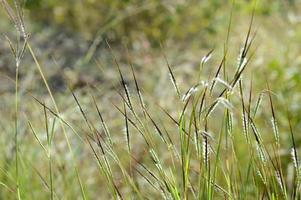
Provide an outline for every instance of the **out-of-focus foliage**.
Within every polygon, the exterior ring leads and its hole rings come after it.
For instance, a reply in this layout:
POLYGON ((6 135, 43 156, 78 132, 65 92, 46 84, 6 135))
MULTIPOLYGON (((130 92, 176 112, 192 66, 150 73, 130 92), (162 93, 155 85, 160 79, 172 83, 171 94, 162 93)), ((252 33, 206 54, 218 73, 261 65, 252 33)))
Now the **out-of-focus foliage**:
MULTIPOLYGON (((204 82, 216 83, 216 89, 220 89, 230 81, 237 69, 237 57, 247 35, 255 0, 235 0, 228 44, 226 41, 232 4, 232 0, 91 0, 23 0, 25 8, 25 25, 31 37, 29 41, 42 68, 63 117, 81 135, 91 132, 91 126, 87 125, 69 89, 73 90, 93 127, 103 132, 91 95, 95 97, 116 143, 116 152, 125 168, 131 170, 130 156, 127 155, 125 135, 122 130, 126 127, 124 117, 113 105, 117 105, 122 109, 124 105, 119 97, 119 92, 123 91, 114 59, 116 57, 131 95, 132 103, 138 102, 138 97, 129 62, 131 61, 148 110, 156 123, 171 135, 176 147, 180 146, 178 135, 179 129, 157 105, 164 107, 175 119, 182 114, 177 109, 181 105, 176 104, 173 85, 170 81, 162 50, 157 44, 162 40, 163 48, 182 94, 198 82, 201 58, 214 48, 212 57, 205 65, 201 75, 204 82), (229 49, 225 66, 229 79, 224 79, 223 71, 217 79, 213 77, 222 59, 225 45, 229 49), (92 40, 101 36, 109 40, 114 54, 107 48, 105 40, 101 40, 95 49, 91 48, 92 40), (131 42, 128 55, 122 44, 123 40, 131 42)), ((247 59, 250 61, 242 79, 243 92, 246 105, 252 100, 249 109, 253 111, 261 94, 264 98, 254 121, 263 137, 264 142, 271 151, 272 159, 278 162, 273 156, 279 154, 287 188, 290 193, 295 177, 294 160, 290 155, 292 145, 288 127, 287 110, 291 111, 291 122, 296 138, 296 146, 299 153, 301 146, 300 138, 301 124, 301 81, 300 77, 301 53, 301 7, 300 0, 257 0, 251 37, 256 36, 247 59), (274 152, 273 139, 273 122, 269 123, 272 116, 266 82, 269 82, 282 146, 274 152), (250 99, 251 79, 253 91, 250 99)), ((80 191, 72 161, 72 151, 68 152, 68 146, 59 126, 59 120, 54 124, 56 117, 50 111, 47 120, 42 106, 32 97, 38 98, 53 110, 52 101, 30 53, 26 51, 19 74, 20 102, 19 128, 20 154, 20 184, 22 199, 49 199, 49 185, 48 158, 39 143, 46 145, 47 124, 54 127, 53 156, 53 182, 55 194, 58 199, 79 199, 80 191), (33 129, 38 134, 36 138, 33 129)), ((260 199, 254 194, 263 192, 262 199, 269 189, 281 190, 277 184, 278 178, 270 162, 266 163, 268 179, 262 179, 256 158, 256 149, 248 148, 248 143, 244 141, 244 128, 239 90, 234 88, 230 104, 226 101, 217 107, 210 119, 209 128, 212 147, 217 151, 220 140, 222 145, 220 158, 212 154, 217 163, 216 184, 234 193, 234 198, 260 199), (224 105, 233 111, 233 134, 226 135, 219 127, 224 105), (266 187, 267 183, 275 186, 266 187)), ((0 116, 5 116, 0 121, 0 129, 3 135, 0 140, 0 199, 15 199, 15 150, 14 125, 16 117, 14 100, 15 96, 15 61, 8 42, 2 37, 0 48, 0 116)), ((66 126, 67 131, 74 154, 75 162, 90 199, 109 199, 108 182, 103 172, 99 173, 97 163, 87 142, 83 142, 66 126)), ((149 158, 143 138, 129 123, 132 140, 133 157, 156 173, 155 164, 149 158)), ((175 159, 168 155, 178 155, 166 149, 149 119, 142 119, 153 138, 164 167, 168 170, 175 159)), ((125 196, 133 194, 118 167, 111 159, 114 180, 125 196)), ((6 35, 14 41, 16 32, 13 25, 3 13, 3 8, 0 12, 1 35, 6 35)), ((144 178, 134 175, 138 186, 145 191, 145 195, 158 199, 161 193, 149 186, 144 178)), ((196 181, 195 169, 199 169, 200 160, 191 160, 191 180, 196 181)), ((137 120, 130 109, 124 109, 128 114, 129 119, 137 120)), ((180 171, 175 170, 176 178, 181 186, 180 171)), ((138 110, 140 105, 133 104, 138 111, 136 116, 144 116, 138 110)), ((182 163, 176 161, 176 167, 180 167, 182 163)), ((215 99, 208 96, 208 103, 215 99)), ((13 0, 7 0, 13 7, 13 0)), ((213 192, 222 194, 220 189, 213 192)), ((219 196, 221 200, 227 197, 219 196)))
MULTIPOLYGON (((112 39, 120 40, 124 38, 128 38, 132 40, 142 34, 151 41, 163 41, 166 39, 185 40, 201 33, 205 39, 206 34, 211 34, 217 31, 218 24, 223 23, 227 23, 227 16, 230 13, 224 13, 225 7, 231 8, 232 1, 221 1, 217 0, 207 1, 199 1, 191 0, 187 1, 181 0, 151 0, 147 1, 135 0, 73 0, 26 0, 25 5, 34 21, 65 27, 69 30, 81 33, 87 39, 93 39, 97 33, 104 34, 112 39)), ((283 2, 270 0, 265 1, 258 1, 257 10, 260 14, 268 15, 273 11, 277 11, 281 9, 283 2)), ((237 1, 234 9, 244 12, 251 12, 254 3, 251 1, 237 1)))

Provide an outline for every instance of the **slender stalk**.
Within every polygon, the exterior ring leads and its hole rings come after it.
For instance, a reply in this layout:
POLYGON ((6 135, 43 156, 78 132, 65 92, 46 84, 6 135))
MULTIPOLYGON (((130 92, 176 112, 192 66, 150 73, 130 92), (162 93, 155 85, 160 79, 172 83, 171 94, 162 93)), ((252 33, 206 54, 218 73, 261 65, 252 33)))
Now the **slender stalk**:
POLYGON ((19 106, 19 96, 18 98, 19 92, 18 93, 19 84, 19 67, 17 63, 16 65, 15 82, 15 163, 16 181, 16 186, 17 196, 18 200, 22 199, 21 198, 20 189, 19 170, 19 158, 18 151, 19 147, 18 138, 18 124, 19 106))
POLYGON ((45 125, 47 140, 47 150, 48 164, 50 188, 50 199, 52 200, 54 199, 53 182, 53 178, 52 161, 52 137, 56 120, 54 118, 52 126, 50 132, 49 131, 48 123, 48 119, 46 107, 44 107, 45 125))
MULTIPOLYGON (((77 177, 78 182, 80 186, 82 198, 86 200, 86 196, 82 182, 80 178, 77 166, 76 166, 74 154, 65 129, 64 123, 60 119, 60 124, 66 141, 68 148, 71 154, 73 166, 77 177)), ((32 56, 40 74, 44 83, 45 87, 46 87, 52 101, 53 102, 56 113, 60 116, 60 113, 56 102, 54 98, 51 90, 45 77, 42 69, 40 64, 37 59, 34 52, 33 51, 30 44, 28 43, 27 42, 27 46, 32 56)))

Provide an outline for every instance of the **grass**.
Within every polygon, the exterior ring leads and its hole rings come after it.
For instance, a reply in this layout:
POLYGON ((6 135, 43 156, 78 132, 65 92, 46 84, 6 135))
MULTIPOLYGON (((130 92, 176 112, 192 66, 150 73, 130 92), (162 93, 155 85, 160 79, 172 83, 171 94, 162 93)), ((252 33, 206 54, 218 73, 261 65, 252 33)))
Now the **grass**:
MULTIPOLYGON (((291 102, 285 101, 282 105, 272 89, 267 74, 265 80, 265 89, 257 93, 255 85, 258 78, 248 74, 258 48, 253 46, 256 33, 253 29, 254 12, 234 68, 229 53, 231 46, 229 40, 233 20, 231 12, 221 61, 211 73, 206 73, 211 58, 216 50, 210 50, 200 61, 192 86, 188 87, 177 79, 185 74, 177 74, 166 54, 168 50, 161 44, 161 55, 165 62, 166 76, 170 76, 169 87, 159 89, 166 90, 163 104, 152 97, 152 92, 144 89, 135 67, 129 51, 125 48, 128 64, 124 67, 118 60, 113 48, 107 40, 107 47, 112 55, 119 83, 115 85, 108 91, 104 91, 98 86, 90 86, 86 91, 74 90, 70 85, 68 97, 55 96, 49 85, 43 66, 35 52, 25 28, 22 11, 16 0, 14 9, 5 1, 0 1, 17 31, 16 42, 6 37, 15 60, 15 98, 14 103, 15 123, 13 156, 2 156, 0 168, 0 199, 165 199, 300 199, 300 167, 298 151, 298 140, 294 128, 294 114, 290 109, 291 102), (20 92, 19 70, 22 66, 22 60, 25 55, 31 56, 49 98, 45 100, 30 91, 20 92), (99 94, 113 92, 112 98, 103 103, 99 101, 99 94), (25 97, 30 99, 29 109, 24 111, 25 97), (65 109, 60 109, 58 102, 66 101, 65 109), (281 107, 286 107, 286 113, 283 117, 281 107), (71 118, 75 115, 77 120, 71 118)), ((3 148, 7 151, 11 148, 7 143, 3 148)), ((101 63, 97 61, 101 70, 101 63)))

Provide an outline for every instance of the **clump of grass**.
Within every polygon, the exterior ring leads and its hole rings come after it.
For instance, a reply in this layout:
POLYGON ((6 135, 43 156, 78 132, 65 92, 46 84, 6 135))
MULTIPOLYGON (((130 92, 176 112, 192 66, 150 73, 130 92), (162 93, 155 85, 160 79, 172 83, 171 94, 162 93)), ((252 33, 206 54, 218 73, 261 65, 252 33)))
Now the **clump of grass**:
MULTIPOLYGON (((16 68, 15 91, 15 110, 16 114, 15 123, 15 153, 16 157, 15 161, 16 169, 16 190, 18 195, 18 199, 21 199, 20 185, 19 176, 19 157, 18 148, 19 144, 18 139, 18 119, 19 115, 18 108, 19 107, 18 92, 19 69, 21 62, 21 60, 24 54, 26 49, 28 49, 33 58, 42 78, 50 96, 55 107, 56 112, 59 117, 60 114, 56 102, 42 70, 41 66, 38 61, 30 45, 29 40, 29 34, 26 33, 24 22, 24 16, 22 11, 20 1, 14 0, 15 9, 14 10, 6 0, 2 0, 1 3, 10 19, 16 28, 18 34, 16 43, 15 48, 11 41, 8 37, 7 38, 15 59, 16 61, 16 68)), ((74 163, 74 168, 76 173, 81 190, 83 199, 86 199, 85 194, 78 172, 77 168, 74 163)), ((67 143, 70 151, 73 154, 71 145, 70 145, 68 137, 66 133, 64 125, 60 119, 62 129, 67 143)), ((50 146, 51 141, 47 133, 48 141, 48 145, 50 146)), ((53 191, 51 187, 51 198, 53 198, 53 191)), ((52 183, 52 174, 50 174, 50 179, 52 183)), ((51 156, 49 156, 49 162, 51 162, 51 156)), ((39 140, 37 141, 41 144, 39 140)), ((48 169, 51 171, 53 169, 48 169)))
MULTIPOLYGON (((254 102, 253 79, 251 79, 249 88, 245 87, 247 78, 243 76, 256 51, 252 47, 254 40, 255 34, 252 30, 254 12, 247 33, 238 57, 238 62, 232 74, 227 63, 229 42, 227 37, 223 57, 213 76, 203 79, 202 71, 205 67, 212 54, 212 49, 200 60, 200 70, 195 84, 183 90, 166 55, 162 53, 174 89, 173 98, 173 113, 156 103, 145 100, 143 89, 137 78, 134 67, 129 59, 129 70, 133 81, 132 88, 126 79, 126 75, 115 57, 113 48, 106 42, 113 56, 121 86, 114 88, 120 100, 119 105, 113 102, 109 105, 104 105, 119 112, 125 133, 114 132, 109 126, 102 112, 92 89, 90 93, 94 113, 99 118, 96 123, 89 118, 93 113, 87 112, 76 91, 70 90, 72 96, 82 118, 81 127, 86 126, 85 131, 79 132, 75 125, 64 118, 59 109, 40 64, 31 47, 28 35, 25 31, 22 12, 17 1, 15 12, 6 1, 2 0, 3 7, 19 32, 16 46, 8 39, 16 62, 15 123, 15 188, 13 192, 18 199, 29 199, 31 195, 22 189, 20 182, 19 163, 23 153, 19 151, 20 138, 18 136, 19 99, 18 88, 18 71, 26 48, 33 58, 51 100, 53 108, 32 95, 33 99, 43 110, 44 131, 46 135, 46 145, 42 140, 31 121, 27 119, 31 132, 47 158, 48 180, 34 167, 23 169, 23 173, 36 172, 47 190, 49 199, 74 198, 77 194, 64 195, 65 190, 59 193, 56 174, 59 169, 57 165, 56 155, 52 153, 55 148, 55 132, 63 133, 66 142, 71 155, 71 164, 74 169, 72 175, 76 178, 82 199, 90 199, 92 192, 80 175, 81 170, 86 170, 79 167, 77 155, 68 136, 69 131, 75 137, 80 139, 81 144, 85 145, 93 156, 98 169, 97 175, 105 181, 98 186, 104 188, 104 196, 116 199, 151 199, 155 198, 170 199, 300 199, 300 166, 296 142, 289 113, 288 118, 289 130, 291 137, 291 148, 281 146, 282 135, 278 127, 275 103, 268 81, 266 91, 260 93, 254 102), (258 112, 265 99, 271 111, 272 125, 272 133, 263 133, 258 112), (295 169, 293 183, 289 183, 283 165, 283 156, 278 152, 282 149, 292 149, 291 154, 295 169), (264 141, 273 134, 273 143, 264 141), (123 143, 113 138, 124 138, 124 133, 126 139, 123 143), (135 149, 141 149, 143 155, 139 155, 135 149), (56 129, 57 120, 61 129, 56 129), (156 111, 152 110, 150 103, 155 107, 156 111), (268 98, 264 99, 264 93, 268 98)), ((230 33, 231 19, 227 33, 230 33)), ((2 183, 7 188, 11 188, 6 183, 2 183)), ((63 179, 68 176, 63 174, 63 179)))
POLYGON ((26 49, 28 36, 25 30, 25 27, 23 19, 24 18, 22 10, 18 2, 14 0, 14 9, 5 1, 1 1, 2 7, 4 8, 10 19, 14 24, 17 31, 16 41, 14 45, 9 36, 5 36, 5 37, 9 45, 15 61, 15 134, 14 138, 15 142, 15 164, 16 184, 16 188, 17 198, 21 200, 20 189, 19 156, 19 139, 18 135, 19 135, 18 129, 19 109, 19 69, 21 66, 21 61, 26 49))

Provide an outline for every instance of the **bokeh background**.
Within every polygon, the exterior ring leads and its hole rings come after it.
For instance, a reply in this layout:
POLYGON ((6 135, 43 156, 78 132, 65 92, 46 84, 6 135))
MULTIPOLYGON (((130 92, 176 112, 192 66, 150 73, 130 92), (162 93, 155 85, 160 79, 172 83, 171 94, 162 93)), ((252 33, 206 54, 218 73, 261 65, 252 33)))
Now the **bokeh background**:
MULTIPOLYGON (((108 123, 114 134, 114 140, 123 145, 123 118, 110 102, 120 105, 120 100, 115 90, 122 90, 114 61, 115 56, 130 88, 135 86, 127 63, 132 62, 146 100, 149 104, 150 109, 155 106, 154 102, 173 112, 174 103, 173 87, 169 79, 168 72, 163 55, 165 54, 173 70, 182 91, 187 90, 196 80, 202 57, 214 48, 213 56, 204 69, 203 78, 212 77, 223 55, 224 47, 228 45, 229 55, 227 62, 229 72, 234 71, 240 49, 244 42, 254 10, 254 20, 251 35, 256 35, 252 49, 255 53, 244 76, 247 88, 252 78, 255 96, 265 89, 267 79, 274 94, 279 127, 287 128, 286 107, 291 111, 293 127, 297 134, 301 131, 301 19, 301 2, 297 0, 266 0, 258 1, 254 9, 254 1, 243 0, 229 1, 213 0, 209 1, 187 0, 83 0, 25 0, 24 4, 25 26, 30 35, 30 42, 41 65, 60 109, 66 119, 80 132, 88 130, 83 124, 83 119, 70 92, 70 88, 77 94, 91 121, 97 121, 97 115, 91 99, 91 93, 95 96, 108 123), (106 40, 111 45, 113 53, 109 50, 106 40), (228 29, 229 37, 227 42, 228 29)), ((43 139, 43 109, 33 100, 32 95, 53 108, 46 89, 30 54, 26 52, 20 70, 20 104, 21 112, 20 129, 22 141, 20 148, 24 158, 24 168, 34 167, 43 177, 46 160, 28 125, 28 119, 43 139)), ((1 134, 0 145, 0 166, 13 174, 13 168, 9 168, 9 161, 12 157, 14 117, 14 78, 15 74, 14 61, 9 46, 4 36, 15 38, 14 27, 2 8, 0 12, 0 129, 1 134)), ((91 197, 97 197, 97 191, 106 194, 101 178, 97 178, 97 167, 87 144, 83 144, 75 137, 70 136, 81 169, 80 173, 89 188, 91 197)), ((79 195, 74 174, 68 172, 70 165, 66 144, 62 135, 55 135, 56 166, 59 170, 57 181, 63 185, 56 188, 58 193, 64 193, 67 199, 79 195)), ((24 181, 31 179, 31 184, 25 185, 25 190, 32 191, 32 196, 39 197, 46 195, 38 191, 41 186, 40 175, 34 171, 24 174, 24 181)), ((270 111, 265 104, 260 112, 261 119, 269 119, 270 111)), ((282 137, 285 144, 289 143, 289 135, 284 131, 282 137)), ((287 159, 287 168, 293 167, 288 154, 287 159)), ((136 155, 144 154, 137 144, 136 155)), ((5 189, 1 189, 4 198, 10 195, 5 189)), ((259 119, 259 123, 264 127, 267 122, 259 119)), ((9 182, 4 174, 0 172, 1 178, 9 182)), ((270 132, 270 129, 263 128, 261 132, 270 132)), ((163 121, 164 117, 157 113, 157 117, 163 121)), ((296 136, 299 147, 301 137, 296 136)), ((248 153, 241 151, 242 156, 248 153)))

